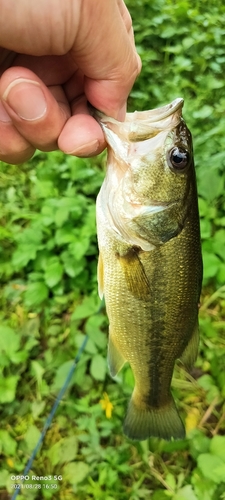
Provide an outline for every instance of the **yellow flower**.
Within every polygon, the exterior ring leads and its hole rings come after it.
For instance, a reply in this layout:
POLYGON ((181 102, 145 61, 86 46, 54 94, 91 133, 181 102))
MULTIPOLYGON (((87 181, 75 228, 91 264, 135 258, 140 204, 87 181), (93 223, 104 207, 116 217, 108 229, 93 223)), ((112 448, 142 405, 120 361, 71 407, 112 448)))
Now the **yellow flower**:
POLYGON ((200 420, 200 413, 198 409, 196 408, 192 408, 186 417, 185 422, 186 431, 187 433, 193 429, 197 428, 197 426, 200 420))
POLYGON ((112 414, 113 406, 111 402, 107 393, 105 391, 103 394, 104 399, 101 399, 100 402, 101 405, 103 410, 105 410, 106 416, 107 418, 111 418, 112 414))
POLYGON ((33 319, 37 317, 37 313, 31 312, 29 314, 28 312, 28 317, 29 319, 33 319))
POLYGON ((11 458, 7 458, 6 461, 8 466, 12 468, 14 467, 14 463, 12 459, 11 458))

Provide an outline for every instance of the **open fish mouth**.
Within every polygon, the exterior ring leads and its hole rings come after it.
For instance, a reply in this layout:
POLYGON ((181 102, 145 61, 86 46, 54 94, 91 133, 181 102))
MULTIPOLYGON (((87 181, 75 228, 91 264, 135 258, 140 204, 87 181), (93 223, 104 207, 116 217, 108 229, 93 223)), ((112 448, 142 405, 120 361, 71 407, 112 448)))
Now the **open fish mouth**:
POLYGON ((124 122, 120 122, 93 108, 92 114, 102 127, 107 137, 107 129, 117 134, 121 139, 130 141, 132 142, 143 141, 149 138, 156 136, 160 131, 167 130, 176 126, 181 121, 182 109, 184 101, 183 98, 176 98, 174 101, 164 106, 147 111, 136 111, 132 113, 127 113, 126 118, 124 122))

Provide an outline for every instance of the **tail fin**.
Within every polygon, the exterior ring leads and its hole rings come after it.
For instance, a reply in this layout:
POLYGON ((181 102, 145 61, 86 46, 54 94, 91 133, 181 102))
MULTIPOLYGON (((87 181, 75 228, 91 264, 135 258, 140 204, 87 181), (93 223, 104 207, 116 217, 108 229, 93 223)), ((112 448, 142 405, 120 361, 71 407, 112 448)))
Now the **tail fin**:
POLYGON ((166 440, 177 439, 181 439, 185 437, 185 430, 172 397, 170 404, 157 409, 148 406, 144 409, 136 406, 132 397, 129 403, 127 413, 124 424, 124 432, 127 437, 134 440, 144 440, 150 437, 158 437, 166 440))

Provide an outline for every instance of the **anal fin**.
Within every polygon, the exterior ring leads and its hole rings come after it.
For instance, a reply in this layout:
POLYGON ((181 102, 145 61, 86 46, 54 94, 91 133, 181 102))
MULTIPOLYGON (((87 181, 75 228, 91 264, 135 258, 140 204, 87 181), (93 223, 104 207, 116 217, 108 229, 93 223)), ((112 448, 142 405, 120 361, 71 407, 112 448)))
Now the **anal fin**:
POLYGON ((190 369, 194 364, 196 360, 198 354, 199 340, 199 332, 198 321, 197 321, 191 338, 180 358, 182 362, 187 369, 190 369))
POLYGON ((115 345, 112 339, 111 335, 109 335, 108 350, 108 362, 110 374, 114 378, 122 368, 124 364, 126 361, 115 345))

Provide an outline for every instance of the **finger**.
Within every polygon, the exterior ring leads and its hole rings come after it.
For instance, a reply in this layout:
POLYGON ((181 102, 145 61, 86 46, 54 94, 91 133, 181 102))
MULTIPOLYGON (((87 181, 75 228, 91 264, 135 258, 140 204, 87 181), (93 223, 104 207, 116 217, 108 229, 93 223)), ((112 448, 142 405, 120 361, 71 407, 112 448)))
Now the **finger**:
POLYGON ((87 107, 87 102, 85 96, 82 96, 74 100, 72 104, 72 112, 73 116, 66 123, 58 139, 58 145, 61 150, 68 154, 85 157, 96 155, 103 151, 106 145, 102 129, 95 119, 91 116, 87 107))
POLYGON ((0 77, 4 71, 13 64, 13 62, 16 56, 15 52, 10 51, 1 47, 0 50, 0 77))
POLYGON ((7 70, 2 76, 0 83, 0 95, 5 109, 12 121, 13 125, 23 138, 35 148, 45 151, 49 151, 57 148, 57 139, 63 127, 70 115, 70 108, 65 95, 61 86, 51 87, 51 92, 34 73, 25 68, 19 68, 15 67, 7 70))
POLYGON ((49 86, 57 84, 64 84, 75 72, 77 68, 76 63, 73 61, 70 53, 60 56, 55 55, 47 56, 39 56, 39 57, 23 54, 17 54, 13 61, 13 66, 17 66, 27 68, 30 70, 43 81, 46 86, 49 86))
POLYGON ((140 70, 140 61, 133 44, 127 31, 129 27, 129 21, 125 24, 119 7, 116 0, 112 1, 98 0, 83 0, 79 26, 74 46, 72 52, 74 59, 85 76, 84 83, 85 94, 93 106, 107 114, 117 118, 121 111, 124 107, 128 96, 136 77, 140 70), (92 16, 92 21, 90 24, 90 16, 92 16), (93 17, 93 8, 95 14, 93 17))
POLYGON ((0 19, 0 46, 19 53, 34 55, 39 56, 50 54, 60 55, 68 52, 73 43, 79 21, 79 11, 82 0, 67 0, 63 2, 60 0, 40 0, 36 3, 29 0, 24 0, 20 3, 13 0, 0 0, 0 8, 1 12, 0 19))
POLYGON ((130 14, 123 0, 117 0, 117 4, 122 18, 127 31, 127 32, 131 32, 130 31, 132 27, 132 19, 130 14))
POLYGON ((11 120, 9 116, 6 112, 1 102, 0 103, 0 160, 12 164, 19 164, 31 158, 35 150, 35 148, 28 143, 19 133, 13 125, 11 120))

